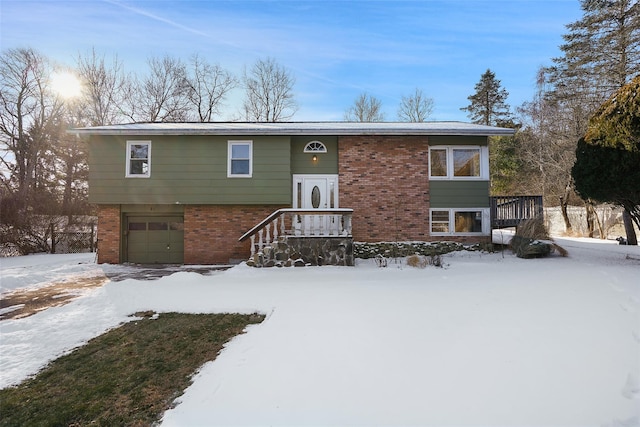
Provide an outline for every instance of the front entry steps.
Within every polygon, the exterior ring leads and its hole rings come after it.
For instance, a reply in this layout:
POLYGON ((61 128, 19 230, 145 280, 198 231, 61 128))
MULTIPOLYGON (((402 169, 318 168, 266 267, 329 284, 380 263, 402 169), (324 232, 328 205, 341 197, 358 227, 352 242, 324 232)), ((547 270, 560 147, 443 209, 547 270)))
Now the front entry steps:
POLYGON ((331 265, 338 266, 354 266, 353 245, 353 237, 305 237, 283 236, 261 250, 253 254, 246 263, 250 266, 257 267, 292 267, 331 265))

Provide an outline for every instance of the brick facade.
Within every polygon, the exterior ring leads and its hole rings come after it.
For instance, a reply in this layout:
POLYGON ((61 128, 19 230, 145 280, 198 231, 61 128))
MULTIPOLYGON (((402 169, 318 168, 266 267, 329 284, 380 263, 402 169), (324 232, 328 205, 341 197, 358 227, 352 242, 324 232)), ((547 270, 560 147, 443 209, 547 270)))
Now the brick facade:
POLYGON ((98 263, 105 263, 116 264, 120 263, 120 247, 121 225, 121 213, 119 205, 98 205, 97 245, 98 249, 98 263))
POLYGON ((427 136, 390 136, 367 135, 363 136, 343 136, 339 138, 339 166, 340 206, 354 209, 353 222, 353 231, 354 241, 372 242, 385 241, 427 241, 432 240, 429 233, 429 209, 428 140, 427 136))
MULTIPOLYGON (((184 212, 184 264, 226 264, 233 260, 243 260, 248 258, 250 254, 250 241, 239 243, 238 238, 281 206, 255 206, 249 205, 239 206, 217 205, 186 205, 184 212)), ((105 263, 118 264, 122 260, 120 252, 121 244, 121 211, 119 205, 98 205, 98 263, 105 263)))
POLYGON ((238 238, 283 205, 281 206, 227 205, 186 205, 184 213, 184 264, 226 264, 233 260, 246 260, 250 254, 250 241, 238 242, 238 238))

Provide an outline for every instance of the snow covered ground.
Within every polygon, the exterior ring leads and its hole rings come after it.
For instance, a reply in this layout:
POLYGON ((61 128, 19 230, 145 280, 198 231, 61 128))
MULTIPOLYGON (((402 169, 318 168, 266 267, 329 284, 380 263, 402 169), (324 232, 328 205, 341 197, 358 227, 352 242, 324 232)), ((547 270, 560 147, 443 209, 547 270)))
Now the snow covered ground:
MULTIPOLYGON (((163 426, 256 425, 394 425, 625 426, 640 425, 640 248, 587 239, 555 239, 570 252, 570 257, 522 260, 507 252, 490 254, 460 252, 445 256, 446 268, 415 269, 392 261, 387 268, 377 268, 373 262, 359 260, 357 267, 328 267, 253 269, 242 265, 207 276, 183 271, 153 281, 128 279, 91 290, 67 305, 51 308, 30 317, 0 322, 0 387, 14 384, 37 372, 49 361, 130 318, 131 313, 142 310, 192 312, 266 312, 267 319, 231 341, 216 360, 203 367, 176 406, 164 415, 163 426)), ((94 254, 75 255, 41 255, 0 259, 2 291, 116 271, 125 267, 94 264, 94 254)))

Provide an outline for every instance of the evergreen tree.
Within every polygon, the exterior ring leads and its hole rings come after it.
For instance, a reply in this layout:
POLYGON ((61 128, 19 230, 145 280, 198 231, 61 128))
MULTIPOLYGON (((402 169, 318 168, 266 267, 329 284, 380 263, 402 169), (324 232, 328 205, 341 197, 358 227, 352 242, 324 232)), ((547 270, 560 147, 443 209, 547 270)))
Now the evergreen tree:
POLYGON ((563 56, 553 59, 554 65, 547 69, 548 79, 553 88, 549 95, 554 101, 559 102, 568 109, 568 115, 573 115, 581 124, 581 134, 585 131, 587 120, 610 95, 640 73, 640 3, 636 0, 581 0, 583 15, 581 19, 566 26, 569 32, 563 36, 565 43, 560 46, 563 56))
POLYGON ((489 68, 482 76, 480 80, 475 86, 475 93, 467 98, 471 103, 466 107, 461 108, 462 111, 467 111, 469 117, 473 123, 487 125, 494 125, 509 121, 511 116, 509 106, 506 102, 508 95, 506 89, 502 88, 500 80, 497 80, 495 75, 489 68))
MULTIPOLYGON (((520 173, 529 165, 524 164, 520 151, 522 140, 519 133, 513 136, 500 136, 490 138, 489 150, 490 160, 490 170, 491 194, 497 196, 509 194, 526 194, 530 192, 525 186, 529 184, 533 181, 532 177, 527 180, 521 179, 520 173)), ((514 123, 502 123, 501 126, 508 127, 518 130, 520 126, 514 123)))
MULTIPOLYGON (((572 169, 572 173, 576 189, 582 197, 602 202, 610 202, 624 207, 626 215, 640 227, 640 75, 618 91, 606 102, 601 107, 591 119, 585 137, 579 140, 576 152, 576 161, 572 169)), ((626 226, 629 244, 638 244, 633 228, 626 226)))

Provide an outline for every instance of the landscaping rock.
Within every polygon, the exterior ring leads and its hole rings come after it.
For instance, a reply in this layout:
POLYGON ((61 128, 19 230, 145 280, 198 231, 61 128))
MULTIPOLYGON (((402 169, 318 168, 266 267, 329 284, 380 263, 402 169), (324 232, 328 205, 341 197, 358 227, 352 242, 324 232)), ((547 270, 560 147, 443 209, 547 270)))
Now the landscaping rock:
POLYGON ((354 266, 353 242, 351 237, 323 237, 303 238, 292 236, 279 237, 277 241, 268 246, 263 247, 261 252, 257 253, 247 261, 247 265, 255 267, 289 266, 294 265, 294 260, 300 260, 304 265, 317 266, 325 265, 354 266))
POLYGON ((390 242, 368 243, 358 242, 353 244, 353 257, 364 259, 374 258, 379 255, 389 258, 393 258, 404 257, 412 255, 420 255, 427 256, 440 255, 456 251, 466 250, 475 251, 482 250, 483 246, 479 244, 471 245, 465 245, 453 242, 390 242))

